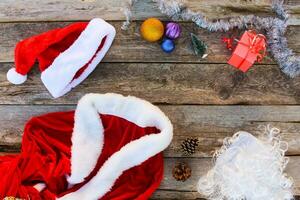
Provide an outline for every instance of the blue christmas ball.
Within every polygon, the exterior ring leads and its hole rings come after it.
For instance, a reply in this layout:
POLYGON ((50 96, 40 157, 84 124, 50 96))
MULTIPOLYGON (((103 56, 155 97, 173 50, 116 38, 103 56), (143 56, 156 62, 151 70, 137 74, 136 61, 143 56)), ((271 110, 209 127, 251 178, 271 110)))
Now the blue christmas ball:
POLYGON ((171 53, 175 48, 175 45, 173 41, 169 39, 164 39, 161 45, 162 50, 167 53, 171 53))

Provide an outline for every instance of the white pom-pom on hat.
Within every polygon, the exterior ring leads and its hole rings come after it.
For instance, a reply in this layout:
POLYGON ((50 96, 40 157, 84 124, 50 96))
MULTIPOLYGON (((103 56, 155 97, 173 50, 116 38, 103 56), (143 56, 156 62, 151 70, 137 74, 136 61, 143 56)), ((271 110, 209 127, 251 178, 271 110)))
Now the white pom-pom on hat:
POLYGON ((24 83, 27 79, 27 75, 23 75, 17 72, 16 69, 17 68, 11 68, 7 73, 7 80, 13 84, 17 84, 16 85, 24 83))

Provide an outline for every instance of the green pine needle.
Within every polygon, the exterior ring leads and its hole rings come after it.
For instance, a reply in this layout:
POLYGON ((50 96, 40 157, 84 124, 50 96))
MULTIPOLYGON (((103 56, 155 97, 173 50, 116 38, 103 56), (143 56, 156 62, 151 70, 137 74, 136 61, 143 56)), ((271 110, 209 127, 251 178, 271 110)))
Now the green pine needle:
POLYGON ((206 53, 207 49, 207 45, 203 42, 205 41, 200 40, 195 34, 191 33, 191 37, 192 45, 195 54, 201 56, 203 58, 204 58, 208 55, 206 53))

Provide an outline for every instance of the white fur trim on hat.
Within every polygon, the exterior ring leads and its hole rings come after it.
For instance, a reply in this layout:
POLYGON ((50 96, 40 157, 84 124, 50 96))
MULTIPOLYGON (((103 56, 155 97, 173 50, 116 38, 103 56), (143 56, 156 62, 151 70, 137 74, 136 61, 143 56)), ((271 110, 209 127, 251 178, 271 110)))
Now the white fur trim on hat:
POLYGON ((27 79, 27 75, 23 75, 17 72, 16 73, 16 68, 11 68, 7 73, 7 79, 10 83, 14 84, 18 85, 16 84, 21 84, 25 82, 27 79))
POLYGON ((101 153, 103 147, 104 131, 99 113, 104 114, 117 116, 127 120, 141 127, 157 127, 162 132, 155 134, 146 135, 123 146, 120 150, 109 157, 94 177, 88 182, 76 191, 65 195, 57 199, 60 200, 71 200, 94 199, 99 199, 111 190, 115 182, 123 172, 142 163, 165 149, 171 142, 173 135, 173 128, 171 122, 159 108, 144 100, 134 97, 125 97, 121 95, 109 93, 111 94, 89 94, 84 96, 79 102, 75 112, 75 122, 72 136, 71 159, 71 175, 68 179, 70 185, 82 182, 93 170, 101 153))
POLYGON ((92 20, 91 20, 85 29, 71 46, 57 57, 49 67, 42 72, 41 77, 42 81, 52 96, 56 98, 61 96, 65 94, 82 82, 96 67, 103 58, 106 53, 109 49, 115 36, 116 32, 114 27, 108 23, 101 19, 97 18, 92 20), (86 65, 90 61, 91 61, 88 66, 79 77, 73 80, 75 75, 82 67, 86 65), (106 36, 106 40, 102 48, 98 53, 97 51, 102 41, 106 36))

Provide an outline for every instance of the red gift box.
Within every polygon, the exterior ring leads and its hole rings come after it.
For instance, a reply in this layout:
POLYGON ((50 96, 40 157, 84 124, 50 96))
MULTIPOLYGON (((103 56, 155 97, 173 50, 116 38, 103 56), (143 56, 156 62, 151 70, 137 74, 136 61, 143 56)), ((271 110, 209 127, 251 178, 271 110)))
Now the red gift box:
POLYGON ((235 67, 244 72, 245 72, 253 65, 256 60, 260 62, 263 58, 265 54, 266 50, 266 41, 265 36, 261 34, 257 34, 253 31, 246 31, 242 36, 237 45, 231 57, 227 63, 235 67))

